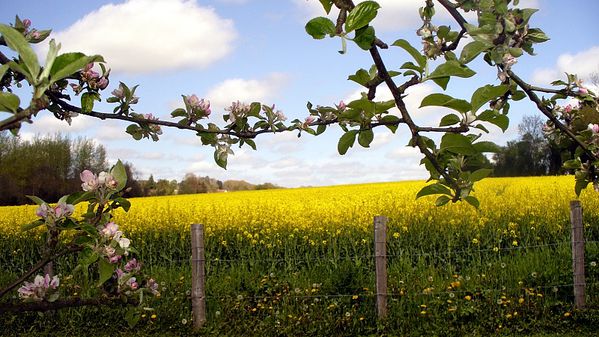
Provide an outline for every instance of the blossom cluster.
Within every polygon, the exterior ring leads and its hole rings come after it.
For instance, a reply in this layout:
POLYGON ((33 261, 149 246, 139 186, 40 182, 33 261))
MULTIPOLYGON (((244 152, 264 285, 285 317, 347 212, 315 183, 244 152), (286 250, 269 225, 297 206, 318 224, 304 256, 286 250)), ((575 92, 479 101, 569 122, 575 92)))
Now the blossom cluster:
POLYGON ((122 231, 119 230, 119 226, 113 222, 109 222, 98 230, 103 240, 103 245, 97 250, 107 258, 110 263, 118 263, 123 257, 128 255, 130 247, 130 240, 124 237, 122 231))
POLYGON ((104 189, 115 190, 118 184, 117 180, 109 173, 105 172, 100 172, 97 176, 89 170, 85 170, 80 173, 80 178, 82 182, 82 189, 87 192, 90 191, 94 191, 100 189, 104 189))
POLYGON ((85 66, 80 73, 81 77, 79 83, 80 84, 70 84, 74 92, 77 94, 81 93, 86 87, 93 90, 105 90, 109 83, 108 79, 107 74, 102 76, 97 72, 93 68, 94 64, 90 63, 85 66))
POLYGON ((42 218, 47 222, 55 223, 59 219, 68 217, 73 214, 74 210, 74 206, 70 204, 67 204, 63 202, 59 202, 56 206, 51 206, 46 203, 41 204, 36 210, 36 215, 42 218))
MULTIPOLYGON (((149 123, 148 126, 151 132, 152 132, 161 136, 162 132, 160 125, 149 123)), ((160 120, 151 113, 146 113, 148 114, 144 114, 144 118, 151 121, 156 121, 160 120)))
POLYGON ((211 114, 210 101, 204 99, 200 99, 194 94, 188 96, 184 96, 185 104, 189 107, 190 111, 190 117, 189 115, 190 120, 195 121, 195 117, 194 119, 193 116, 198 115, 202 117, 206 117, 211 114))
POLYGON ((19 298, 26 300, 33 301, 40 301, 44 300, 53 301, 58 297, 58 293, 56 291, 59 286, 60 282, 58 276, 51 277, 47 273, 45 276, 39 275, 36 276, 33 282, 25 282, 24 285, 19 288, 18 291, 19 298))
POLYGON ((232 102, 231 106, 225 108, 225 111, 229 111, 229 120, 233 123, 234 123, 239 119, 246 117, 250 110, 250 105, 236 101, 237 102, 232 102))
POLYGON ((26 38, 36 40, 40 38, 41 34, 35 29, 34 28, 30 29, 32 23, 30 19, 24 19, 22 22, 24 29, 23 34, 24 34, 26 38))

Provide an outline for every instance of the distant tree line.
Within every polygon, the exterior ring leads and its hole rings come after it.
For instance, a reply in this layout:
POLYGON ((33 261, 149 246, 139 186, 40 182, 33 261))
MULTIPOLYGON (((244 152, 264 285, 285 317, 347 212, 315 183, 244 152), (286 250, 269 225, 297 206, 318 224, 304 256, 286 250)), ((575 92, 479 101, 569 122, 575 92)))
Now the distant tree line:
POLYGON ((561 154, 563 150, 551 139, 544 134, 543 129, 544 124, 541 118, 537 116, 524 116, 518 127, 519 138, 508 142, 501 150, 493 156, 493 162, 494 176, 502 177, 515 176, 531 176, 556 175, 564 173, 561 168, 563 163, 561 154))
POLYGON ((49 202, 55 202, 62 196, 78 189, 80 184, 79 173, 86 169, 98 172, 107 169, 106 151, 104 147, 86 138, 79 138, 73 141, 59 134, 51 137, 36 137, 31 140, 24 140, 3 131, 0 135, 0 205, 16 205, 30 202, 25 195, 35 195, 49 202))
MULTIPOLYGON (((62 196, 79 189, 81 183, 79 173, 87 169, 95 173, 108 170, 107 152, 104 146, 86 138, 71 139, 59 134, 52 136, 37 136, 30 141, 14 136, 7 132, 0 132, 0 205, 18 205, 32 202, 25 195, 35 195, 49 202, 55 202, 62 196)), ((242 180, 228 180, 223 182, 206 176, 202 177, 189 172, 180 183, 175 180, 160 179, 156 180, 152 174, 147 180, 139 180, 139 175, 131 163, 124 163, 128 178, 125 197, 136 197, 219 192, 228 191, 255 190, 281 188, 271 183, 255 185, 242 180)))
POLYGON ((212 193, 221 192, 256 190, 274 189, 282 188, 271 183, 258 184, 254 184, 241 180, 230 180, 222 181, 206 176, 198 176, 192 173, 187 173, 181 182, 174 180, 159 179, 155 180, 152 174, 147 180, 139 181, 140 189, 140 196, 156 196, 180 194, 212 193))

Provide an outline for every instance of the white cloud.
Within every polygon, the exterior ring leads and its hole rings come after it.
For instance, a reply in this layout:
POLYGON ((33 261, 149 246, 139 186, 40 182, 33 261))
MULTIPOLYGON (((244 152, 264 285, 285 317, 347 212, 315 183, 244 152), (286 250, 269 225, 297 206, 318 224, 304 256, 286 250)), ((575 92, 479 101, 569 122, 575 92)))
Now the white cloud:
POLYGON ((263 79, 258 80, 254 79, 244 79, 240 78, 228 79, 218 84, 208 91, 205 97, 210 100, 213 111, 220 111, 231 104, 234 101, 238 101, 248 103, 255 101, 259 101, 263 103, 275 97, 281 89, 288 81, 288 75, 280 73, 273 73, 263 79))
POLYGON ((108 142, 120 140, 129 140, 134 141, 130 134, 125 133, 126 125, 115 121, 103 121, 100 127, 95 130, 94 136, 102 142, 108 142))
MULTIPOLYGON (((149 73, 167 70, 186 68, 204 68, 221 59, 231 52, 237 34, 231 20, 221 18, 212 8, 198 5, 197 0, 130 0, 120 4, 108 4, 86 15, 64 31, 55 33, 51 36, 63 45, 62 51, 79 51, 89 54, 98 54, 103 55, 108 64, 114 71, 133 73, 149 73)), ((39 52, 45 56, 47 47, 39 52)))
POLYGON ((85 131, 89 129, 92 123, 93 118, 83 116, 73 117, 70 126, 65 120, 60 120, 49 114, 44 114, 44 115, 34 119, 33 124, 23 124, 23 129, 29 132, 40 134, 68 133, 85 131))
POLYGON ((588 79, 589 75, 594 72, 599 72, 599 46, 595 46, 575 54, 563 54, 559 56, 554 67, 550 68, 537 69, 533 75, 533 82, 542 85, 546 85, 558 79, 565 79, 565 72, 576 74, 583 79, 588 79))

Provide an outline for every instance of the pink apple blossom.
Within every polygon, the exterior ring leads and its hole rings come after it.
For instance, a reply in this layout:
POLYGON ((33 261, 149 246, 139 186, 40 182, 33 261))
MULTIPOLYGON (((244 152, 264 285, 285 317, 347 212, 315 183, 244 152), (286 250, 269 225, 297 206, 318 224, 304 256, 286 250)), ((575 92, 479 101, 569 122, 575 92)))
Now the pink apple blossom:
POLYGON ((57 275, 51 278, 47 273, 45 276, 39 275, 35 276, 34 282, 24 282, 24 285, 18 289, 18 294, 20 298, 27 300, 39 301, 44 300, 51 291, 55 290, 59 287, 60 281, 57 275))
POLYGON ((113 222, 110 222, 105 225, 105 226, 101 231, 101 233, 103 236, 111 238, 111 237, 115 236, 118 231, 119 227, 118 225, 113 222))
POLYGON ((88 170, 84 170, 84 171, 80 173, 80 178, 82 182, 83 182, 81 186, 84 191, 91 191, 95 190, 98 186, 98 180, 95 174, 88 170))
POLYGON ((595 134, 599 134, 599 124, 589 124, 588 127, 588 129, 592 131, 594 135, 595 134))
POLYGON ((141 268, 141 264, 134 258, 132 259, 126 263, 125 268, 124 266, 125 271, 130 272, 138 272, 141 268))

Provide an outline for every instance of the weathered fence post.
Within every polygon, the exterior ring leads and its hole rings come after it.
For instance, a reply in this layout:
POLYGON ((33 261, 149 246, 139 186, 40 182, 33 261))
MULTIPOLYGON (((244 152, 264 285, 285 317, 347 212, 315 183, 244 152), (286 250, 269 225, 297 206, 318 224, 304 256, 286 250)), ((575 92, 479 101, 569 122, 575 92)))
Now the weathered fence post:
POLYGON ((194 330, 200 329, 206 321, 205 284, 205 262, 204 239, 204 228, 203 224, 192 224, 191 227, 192 263, 192 291, 191 295, 192 299, 192 304, 193 326, 194 330))
POLYGON ((384 319, 387 314, 387 253, 386 247, 387 225, 388 218, 382 216, 374 216, 374 234, 375 256, 376 278, 376 298, 377 314, 379 319, 384 319))
POLYGON ((575 300, 575 307, 582 310, 585 306, 585 285, 584 249, 585 251, 584 240, 582 210, 581 204, 579 200, 574 200, 570 202, 571 232, 573 276, 573 289, 575 300))

